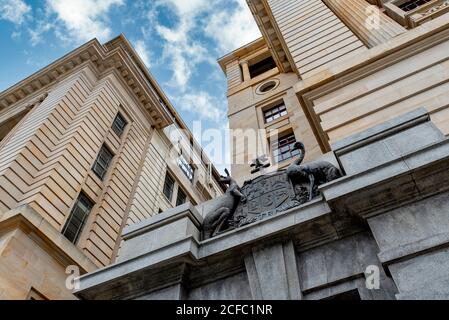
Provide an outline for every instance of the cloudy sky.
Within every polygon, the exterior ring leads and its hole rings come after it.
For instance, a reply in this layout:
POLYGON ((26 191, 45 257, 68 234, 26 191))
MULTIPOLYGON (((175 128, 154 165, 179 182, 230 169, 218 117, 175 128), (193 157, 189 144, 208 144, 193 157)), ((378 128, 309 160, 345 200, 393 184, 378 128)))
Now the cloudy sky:
POLYGON ((259 37, 259 31, 244 0, 35 0, 0 0, 0 91, 4 90, 87 41, 95 37, 104 42, 121 33, 127 36, 167 94, 190 128, 193 121, 201 119, 203 128, 221 128, 226 122, 226 84, 224 75, 216 62, 217 58, 259 37))

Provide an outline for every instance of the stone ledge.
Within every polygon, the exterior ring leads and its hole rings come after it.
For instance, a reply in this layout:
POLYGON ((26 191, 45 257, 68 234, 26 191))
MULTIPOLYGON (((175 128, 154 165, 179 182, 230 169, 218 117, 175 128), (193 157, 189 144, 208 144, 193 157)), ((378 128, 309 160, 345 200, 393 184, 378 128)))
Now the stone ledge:
POLYGON ((122 238, 125 240, 129 239, 163 226, 172 222, 180 219, 184 217, 189 217, 192 222, 199 228, 201 227, 203 219, 202 217, 193 205, 189 202, 180 206, 173 208, 167 210, 162 213, 156 215, 137 223, 131 225, 125 228, 122 234, 122 238))
POLYGON ((31 230, 37 234, 43 241, 55 250, 48 253, 61 261, 64 261, 67 265, 72 264, 78 265, 81 269, 81 273, 91 272, 97 269, 94 263, 89 260, 83 253, 83 252, 67 239, 38 213, 32 208, 27 205, 24 205, 4 213, 0 218, 0 230, 15 228, 18 228, 31 230))
POLYGON ((387 266, 394 263, 411 258, 418 255, 445 247, 449 246, 449 233, 441 233, 434 236, 424 239, 419 240, 415 242, 406 244, 399 247, 393 248, 385 251, 381 251, 378 255, 379 259, 381 263, 387 266))
POLYGON ((111 265, 83 276, 80 281, 81 287, 74 293, 83 298, 87 298, 92 289, 99 285, 109 284, 126 279, 127 283, 139 280, 133 276, 141 272, 162 269, 171 264, 181 264, 187 262, 194 265, 202 261, 206 261, 213 256, 221 253, 227 255, 234 250, 239 251, 243 247, 268 237, 287 232, 294 228, 330 214, 330 210, 326 203, 320 198, 304 205, 250 225, 232 231, 199 243, 193 236, 187 236, 172 243, 139 256, 111 265))
POLYGON ((122 262, 107 266, 83 276, 80 279, 80 288, 73 293, 86 299, 89 295, 89 291, 99 285, 108 284, 114 286, 113 283, 125 279, 130 287, 132 282, 139 283, 141 276, 137 274, 145 270, 158 269, 164 269, 169 265, 175 263, 182 263, 186 261, 196 260, 198 256, 198 243, 194 238, 189 236, 176 242, 143 255, 122 262))
POLYGON ((338 141, 331 145, 331 148, 338 154, 343 152, 344 153, 356 148, 369 144, 375 141, 383 139, 388 136, 396 133, 406 128, 411 127, 424 122, 430 121, 430 117, 427 110, 424 108, 420 108, 402 115, 358 133, 352 135, 348 137, 338 141))
POLYGON ((447 300, 449 295, 449 281, 445 278, 443 278, 439 281, 435 281, 425 287, 422 287, 412 291, 403 292, 403 293, 396 294, 396 299, 399 300, 447 300))
POLYGON ((445 169, 449 168, 449 140, 442 140, 427 146, 420 150, 414 151, 363 172, 356 173, 350 176, 346 176, 319 187, 325 199, 334 210, 339 211, 345 210, 350 213, 361 217, 365 219, 372 216, 421 198, 444 191, 449 189, 449 172, 445 169), (439 179, 439 183, 435 183, 435 179, 439 179))
POLYGON ((200 258, 204 258, 231 249, 255 242, 267 236, 273 236, 310 221, 330 214, 331 210, 323 199, 319 198, 296 208, 294 208, 257 222, 234 230, 201 242, 200 253, 200 258))

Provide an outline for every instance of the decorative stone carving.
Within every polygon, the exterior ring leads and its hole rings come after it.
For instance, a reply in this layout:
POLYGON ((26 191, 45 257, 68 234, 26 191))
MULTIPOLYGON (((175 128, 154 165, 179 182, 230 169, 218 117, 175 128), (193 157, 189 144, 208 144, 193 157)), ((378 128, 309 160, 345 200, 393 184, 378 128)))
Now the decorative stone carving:
MULTIPOLYGON (((298 206, 307 202, 319 195, 318 186, 338 178, 342 176, 340 170, 327 161, 317 161, 302 165, 301 164, 305 156, 305 148, 301 142, 296 142, 293 149, 300 149, 300 156, 287 169, 261 175, 254 179, 245 182, 241 189, 225 169, 227 177, 221 177, 220 181, 229 185, 224 197, 217 200, 216 205, 207 214, 203 224, 203 238, 207 239, 221 233, 250 224, 268 217, 298 206)), ((258 169, 264 168, 264 157, 259 157, 250 165, 258 169)))
POLYGON ((253 160, 253 162, 249 165, 255 169, 251 170, 251 175, 260 171, 263 173, 263 169, 269 167, 271 163, 267 162, 269 158, 265 155, 263 155, 259 157, 253 160))
POLYGON ((292 150, 300 150, 300 156, 288 167, 286 172, 288 177, 292 183, 293 187, 298 184, 308 182, 309 186, 308 191, 308 201, 312 200, 317 193, 318 186, 336 179, 342 177, 342 174, 340 170, 330 163, 326 161, 317 161, 302 165, 301 164, 305 156, 305 148, 302 142, 296 142, 292 150))
POLYGON ((227 169, 225 169, 227 176, 221 176, 220 181, 225 184, 229 185, 223 197, 217 199, 216 205, 211 209, 204 219, 203 226, 203 239, 207 239, 216 235, 222 230, 228 218, 232 216, 238 204, 246 202, 246 197, 241 192, 240 188, 234 179, 230 175, 227 169))
MULTIPOLYGON (((224 197, 218 200, 217 204, 207 214, 203 224, 203 239, 207 239, 227 231, 244 226, 274 215, 305 203, 309 201, 309 192, 306 186, 299 184, 294 185, 290 182, 285 170, 280 170, 273 173, 262 175, 252 180, 246 181, 240 189, 233 179, 229 178, 231 182, 229 187, 224 197), (230 203, 235 203, 233 208, 230 203)), ((222 177, 222 182, 226 183, 228 178, 222 177)), ((313 195, 317 196, 318 192, 313 195)))
POLYGON ((276 172, 260 176, 252 180, 245 182, 241 189, 242 194, 247 198, 247 201, 238 205, 233 216, 228 223, 231 228, 237 228, 263 219, 307 202, 307 189, 299 187, 295 190, 289 180, 285 170, 281 170, 276 172))

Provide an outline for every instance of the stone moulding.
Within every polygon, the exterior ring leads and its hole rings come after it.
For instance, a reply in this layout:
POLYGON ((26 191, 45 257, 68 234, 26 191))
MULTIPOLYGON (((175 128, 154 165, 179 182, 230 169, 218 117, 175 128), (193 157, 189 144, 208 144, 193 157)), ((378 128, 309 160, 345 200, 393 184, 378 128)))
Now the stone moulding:
MULTIPOLYGON (((119 278, 124 279, 131 284, 140 282, 142 276, 141 272, 151 274, 152 272, 166 274, 167 266, 186 263, 190 265, 196 265, 212 259, 219 259, 222 254, 227 256, 241 253, 242 249, 250 250, 251 246, 257 243, 268 236, 282 238, 282 234, 296 228, 312 228, 313 221, 324 219, 330 221, 329 217, 330 211, 325 202, 320 198, 280 214, 206 240, 201 242, 194 235, 185 235, 164 246, 153 250, 148 245, 141 248, 133 247, 125 250, 139 250, 131 254, 127 254, 130 258, 89 274, 82 278, 79 296, 87 299, 98 298, 103 299, 102 295, 96 296, 90 296, 87 292, 105 282, 109 282, 119 278)), ((138 235, 136 226, 133 232, 138 235)), ((151 291, 160 288, 155 286, 151 291)), ((141 228, 148 228, 144 224, 141 228)), ((114 283, 111 288, 116 286, 114 283)), ((119 297, 121 293, 117 293, 119 297)))
POLYGON ((31 235, 40 240, 44 244, 53 250, 46 250, 52 257, 61 262, 67 266, 72 265, 78 265, 82 274, 96 270, 97 268, 82 252, 82 251, 65 238, 62 234, 49 223, 37 212, 32 208, 27 205, 23 205, 15 209, 1 214, 0 215, 0 233, 2 233, 6 230, 21 229, 26 233, 31 235))
POLYGON ((8 110, 19 102, 43 90, 48 90, 52 85, 66 76, 67 72, 86 64, 91 63, 99 74, 107 72, 112 69, 116 70, 124 82, 130 87, 130 91, 132 95, 136 96, 136 100, 148 114, 154 124, 155 127, 162 128, 172 123, 173 121, 171 113, 175 109, 168 110, 168 103, 163 102, 159 97, 164 95, 156 83, 151 77, 146 69, 141 65, 141 61, 137 60, 132 48, 125 38, 121 35, 104 46, 99 43, 97 39, 94 39, 48 66, 10 88, 0 93, 0 112, 3 109, 8 110))

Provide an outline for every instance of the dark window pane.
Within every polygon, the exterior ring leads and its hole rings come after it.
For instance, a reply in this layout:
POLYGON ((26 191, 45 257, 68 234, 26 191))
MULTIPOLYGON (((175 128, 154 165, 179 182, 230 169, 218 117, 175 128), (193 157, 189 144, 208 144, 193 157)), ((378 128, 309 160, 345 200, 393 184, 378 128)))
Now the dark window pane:
POLYGON ((92 169, 95 173, 100 179, 103 179, 106 172, 113 157, 113 155, 106 146, 103 145, 99 152, 99 153, 95 162, 92 168, 92 169))
POLYGON ((182 205, 182 204, 186 203, 187 197, 183 190, 180 188, 179 187, 177 197, 176 206, 182 205))
POLYGON ((257 76, 276 67, 276 66, 275 62, 271 56, 249 66, 250 75, 251 79, 257 76))
POLYGON ((398 6, 404 11, 410 11, 415 9, 427 3, 433 1, 431 0, 410 0, 398 6))
POLYGON ((70 214, 62 231, 62 234, 69 240, 73 243, 76 243, 83 228, 85 224, 87 218, 94 204, 92 202, 88 197, 81 193, 78 198, 70 214))
POLYGON ((173 194, 174 185, 174 181, 172 177, 170 176, 168 172, 167 173, 165 178, 163 192, 166 197, 169 201, 171 201, 173 194))
POLYGON ((115 118, 113 122, 112 127, 113 131, 120 137, 123 132, 125 127, 126 127, 127 123, 126 121, 120 113, 118 113, 115 118))

